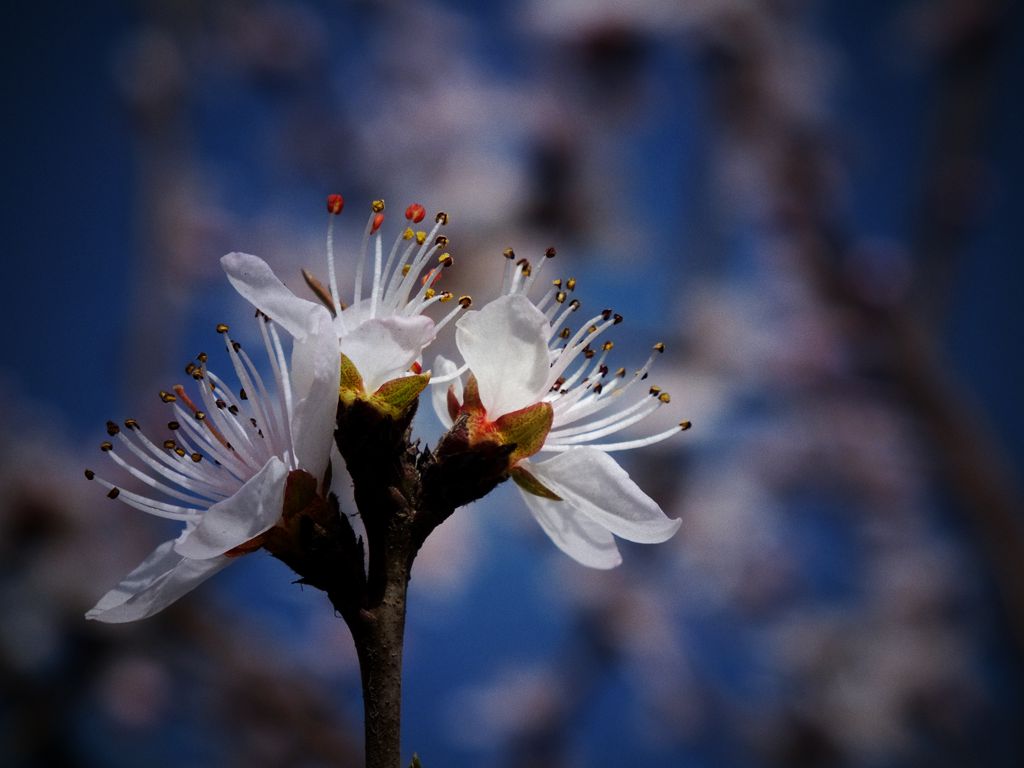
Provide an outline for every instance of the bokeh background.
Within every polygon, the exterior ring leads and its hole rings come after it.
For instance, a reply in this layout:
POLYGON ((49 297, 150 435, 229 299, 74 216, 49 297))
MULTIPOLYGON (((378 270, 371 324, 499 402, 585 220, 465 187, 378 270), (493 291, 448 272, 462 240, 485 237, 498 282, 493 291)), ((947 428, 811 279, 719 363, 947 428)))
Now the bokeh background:
MULTIPOLYGON (((243 334, 247 310, 220 274, 217 257, 233 249, 260 254, 297 285, 300 265, 324 274, 325 193, 346 195, 337 242, 354 252, 369 199, 386 197, 393 217, 411 201, 451 214, 451 290, 495 297, 505 246, 524 257, 557 245, 557 274, 576 276, 585 306, 612 306, 627 317, 615 330, 617 365, 638 366, 655 340, 669 345, 651 380, 674 395, 669 420, 692 419, 694 429, 658 447, 621 456, 633 475, 684 527, 663 546, 623 545, 625 565, 610 573, 589 572, 557 553, 508 487, 460 512, 431 538, 414 570, 407 636, 404 746, 429 768, 607 766, 1015 766, 1024 762, 1024 547, 1020 473, 1024 460, 1024 378, 1021 246, 1024 26, 1018 6, 998 0, 521 0, 233 2, 19 3, 5 12, 4 353, 0 366, 0 761, 4 766, 358 766, 362 729, 358 674, 347 631, 321 594, 293 585, 291 572, 263 553, 243 560, 156 618, 126 627, 85 623, 81 613, 172 530, 104 496, 81 476, 85 465, 113 473, 97 451, 106 418, 162 421, 156 391, 180 380, 186 360, 216 343, 214 323, 231 322, 243 334)), ((417 432, 430 443, 439 429, 424 408, 417 432)))

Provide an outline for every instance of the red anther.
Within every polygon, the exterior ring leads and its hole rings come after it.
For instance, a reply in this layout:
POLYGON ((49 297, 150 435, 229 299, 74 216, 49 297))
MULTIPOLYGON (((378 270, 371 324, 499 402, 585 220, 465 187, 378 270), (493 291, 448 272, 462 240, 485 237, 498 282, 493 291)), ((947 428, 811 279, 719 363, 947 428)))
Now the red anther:
POLYGON ((371 229, 371 235, 377 232, 381 226, 384 220, 384 213, 376 213, 373 218, 371 229))
POLYGON ((424 287, 433 287, 440 279, 442 275, 440 270, 435 269, 424 275, 421 279, 421 285, 424 287))
POLYGON ((426 210, 421 204, 416 203, 408 206, 405 212, 405 217, 414 223, 419 223, 425 218, 426 210))
POLYGON ((327 209, 329 213, 336 215, 340 214, 344 206, 344 200, 341 194, 331 194, 327 196, 327 209))
POLYGON ((414 374, 418 375, 422 373, 422 365, 418 362, 413 362, 410 369, 414 374))

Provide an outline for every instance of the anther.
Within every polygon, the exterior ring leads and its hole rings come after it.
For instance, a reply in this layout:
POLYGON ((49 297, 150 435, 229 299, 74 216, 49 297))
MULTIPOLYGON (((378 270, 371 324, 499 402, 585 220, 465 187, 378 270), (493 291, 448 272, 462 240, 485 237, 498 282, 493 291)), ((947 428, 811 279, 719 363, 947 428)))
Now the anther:
POLYGON ((227 403, 222 399, 219 398, 215 400, 215 404, 217 408, 222 410, 226 407, 227 403))
POLYGON ((197 356, 197 360, 201 363, 205 364, 208 360, 208 355, 204 352, 200 352, 197 356))
POLYGON ((555 296, 556 302, 560 303, 564 303, 567 298, 567 294, 563 291, 558 291, 555 296))
POLYGON ((253 428, 258 428, 258 424, 257 420, 253 417, 250 417, 249 421, 253 428))
POLYGON ((116 487, 114 487, 109 490, 107 494, 106 494, 108 498, 112 499, 116 499, 119 495, 121 491, 116 487))
POLYGON ((95 477, 95 473, 90 469, 85 469, 84 472, 85 477, 89 480, 93 480, 95 477))
POLYGON ((194 417, 195 417, 197 421, 204 421, 206 417, 206 414, 202 411, 198 411, 198 410, 194 413, 194 417))
POLYGON ((576 285, 576 278, 572 277, 566 281, 566 286, 569 291, 573 291, 576 285))
POLYGON ((238 407, 236 405, 232 404, 233 405, 228 406, 228 411, 233 415, 237 415, 239 411, 238 407))
POLYGON ((163 447, 167 450, 173 450, 178 446, 174 440, 168 439, 163 442, 163 447))
POLYGON ((554 247, 548 247, 545 252, 545 257, 550 259, 556 256, 557 252, 554 247))
POLYGON ((184 458, 186 455, 186 451, 179 446, 174 449, 174 453, 180 458, 184 458))
POLYGON ((453 263, 453 259, 449 252, 445 252, 438 257, 438 261, 446 268, 450 267, 453 263))
POLYGON ((426 241, 427 231, 420 230, 415 233, 415 238, 418 245, 422 245, 426 241))
POLYGON ((105 452, 109 452, 113 450, 113 446, 111 442, 105 441, 100 444, 101 451, 105 452))
POLYGON ((464 310, 470 307, 472 303, 472 297, 468 295, 464 295, 459 297, 458 301, 460 305, 464 310))
POLYGON ((515 255, 514 250, 510 247, 505 249, 504 249, 503 253, 504 257, 510 260, 515 260, 515 255))
POLYGON ((682 431, 685 431, 690 429, 692 425, 688 419, 679 423, 679 426, 682 431))
POLYGON ((139 429, 138 421, 133 418, 129 418, 124 420, 124 424, 125 428, 130 429, 139 429))
POLYGON ((525 278, 526 277, 530 276, 532 270, 531 265, 528 259, 523 258, 516 261, 516 266, 521 268, 522 274, 525 278))
POLYGON ((567 326, 567 327, 563 328, 559 335, 560 339, 566 340, 570 338, 572 334, 571 328, 567 326))
POLYGON ((196 363, 190 362, 186 366, 184 370, 186 375, 193 376, 197 369, 196 363))
POLYGON ((447 225, 449 221, 449 217, 447 213, 442 211, 437 213, 435 217, 435 222, 443 225, 447 225))
POLYGON ((619 324, 624 321, 623 320, 623 316, 619 314, 615 314, 614 317, 614 324, 619 324))
POLYGON ((373 218, 370 232, 373 234, 377 232, 380 228, 383 223, 384 219, 384 213, 376 213, 373 218))
POLYGON ((241 400, 248 400, 248 397, 246 392, 244 388, 239 389, 239 396, 241 400))
POLYGON ((603 385, 600 381, 595 384, 593 388, 593 392, 596 394, 600 394, 603 390, 603 385))
POLYGON ((372 211, 377 214, 382 213, 385 209, 385 201, 382 199, 372 200, 371 207, 372 211))
POLYGON ((612 309, 604 309, 601 314, 602 320, 607 320, 611 318, 612 314, 612 309))
POLYGON ((172 431, 176 431, 180 428, 180 424, 177 420, 172 420, 167 423, 167 428, 172 431))
POLYGON ((651 386, 649 390, 649 394, 653 396, 659 395, 661 391, 660 387, 656 386, 651 386))
POLYGON ((407 227, 402 233, 402 240, 409 240, 413 238, 415 234, 414 230, 410 227, 407 227))
POLYGON ((663 403, 669 403, 671 400, 670 394, 666 392, 662 392, 662 393, 658 395, 658 400, 663 403))
POLYGON ((429 286, 424 293, 424 299, 433 299, 436 294, 436 290, 429 286))
POLYGON ((587 329, 587 333, 592 334, 597 332, 598 328, 596 325, 590 325, 587 329))
POLYGON ((595 354, 594 350, 592 350, 589 345, 584 348, 583 353, 584 357, 589 360, 593 358, 595 354))
POLYGON ((117 435, 120 431, 119 426, 114 422, 108 420, 106 424, 106 430, 108 435, 113 436, 117 435))
POLYGON ((609 351, 613 349, 614 345, 613 341, 608 340, 603 343, 602 348, 603 351, 609 351))
POLYGON ((194 452, 189 456, 193 462, 198 463, 202 460, 202 456, 199 452, 194 452))
POLYGON ((223 323, 219 323, 216 327, 216 332, 219 334, 226 334, 229 330, 229 326, 223 323))
POLYGON ((405 211, 405 218, 415 223, 421 222, 424 218, 426 213, 425 209, 422 205, 414 203, 414 204, 409 205, 405 211))
POLYGON ((240 342, 236 341, 232 341, 232 344, 231 344, 233 351, 237 353, 241 348, 242 346, 240 342))
POLYGON ((580 301, 574 299, 570 304, 571 310, 574 311, 578 310, 581 305, 580 301))
POLYGON ((665 349, 664 343, 658 342, 653 346, 653 350, 659 353, 663 353, 665 349))
POLYGON ((445 292, 440 295, 439 302, 442 303, 448 303, 454 298, 454 294, 450 292, 445 292))
POLYGON ((327 209, 330 214, 337 215, 342 212, 344 205, 344 200, 341 194, 329 194, 327 197, 327 209))
POLYGON ((563 281, 559 278, 557 279, 552 280, 552 286, 556 288, 561 288, 562 286, 563 281))
POLYGON ((624 378, 626 374, 626 369, 625 367, 621 367, 616 371, 615 376, 619 378, 624 378))
POLYGON ((449 244, 449 238, 443 235, 440 235, 435 238, 434 245, 441 247, 445 247, 449 244))

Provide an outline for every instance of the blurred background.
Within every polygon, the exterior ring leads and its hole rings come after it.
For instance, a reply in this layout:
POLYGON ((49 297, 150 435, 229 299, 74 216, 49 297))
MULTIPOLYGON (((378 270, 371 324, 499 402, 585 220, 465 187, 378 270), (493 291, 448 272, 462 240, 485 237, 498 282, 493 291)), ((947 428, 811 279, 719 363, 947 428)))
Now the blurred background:
MULTIPOLYGON (((217 363, 215 323, 232 322, 244 339, 248 308, 230 291, 217 259, 232 249, 260 254, 294 286, 303 265, 324 276, 325 193, 346 195, 336 243, 354 255, 371 198, 388 199, 390 236, 409 202, 451 214, 449 289, 486 301, 498 294, 503 247, 531 257, 558 246, 551 276, 576 276, 584 306, 621 311, 612 366, 639 366, 656 340, 668 344, 651 379, 674 396, 664 423, 691 418, 694 429, 655 448, 620 455, 629 472, 684 527, 662 546, 622 545, 625 565, 610 573, 586 571, 555 550, 509 487, 458 513, 430 539, 413 572, 405 666, 404 748, 430 768, 624 766, 1018 766, 1024 759, 1024 521, 1020 471, 1024 463, 1024 379, 1021 242, 1024 28, 1019 7, 999 0, 572 0, 237 2, 22 3, 5 14, 5 277, 0 283, 8 331, 0 376, 0 758, 3 766, 358 766, 362 717, 357 666, 347 631, 322 594, 293 585, 290 571, 264 553, 247 557, 159 616, 131 626, 86 624, 81 614, 174 529, 107 498, 81 475, 85 466, 115 474, 97 451, 106 418, 162 422, 156 391, 183 380, 182 365, 205 347, 217 363)), ((439 430, 425 407, 416 430, 430 444, 439 430)))

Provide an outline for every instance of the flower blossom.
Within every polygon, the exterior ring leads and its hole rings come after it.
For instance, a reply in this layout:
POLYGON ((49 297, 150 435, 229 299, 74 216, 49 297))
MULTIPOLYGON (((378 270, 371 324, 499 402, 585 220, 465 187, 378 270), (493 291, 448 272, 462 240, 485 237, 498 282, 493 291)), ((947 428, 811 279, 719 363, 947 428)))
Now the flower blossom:
POLYGON ((510 456, 510 472, 532 514, 557 547, 582 564, 597 568, 611 568, 622 562, 614 537, 641 543, 659 543, 673 536, 681 522, 667 517, 656 503, 635 484, 609 453, 652 445, 690 427, 687 421, 663 432, 632 440, 606 440, 646 418, 670 400, 668 394, 643 383, 656 356, 665 349, 659 342, 642 368, 628 378, 624 367, 611 374, 605 362, 613 343, 605 341, 597 352, 592 346, 600 335, 623 319, 609 310, 598 313, 574 332, 565 322, 581 307, 577 300, 567 301, 576 280, 556 280, 536 303, 528 297, 541 270, 516 259, 510 248, 502 296, 478 311, 470 311, 457 322, 456 344, 466 364, 460 368, 444 358, 437 358, 435 384, 454 381, 447 389, 435 385, 432 398, 440 419, 450 427, 463 417, 470 444, 485 441, 516 445, 510 456), (470 375, 463 388, 461 374, 468 370, 470 375), (554 455, 538 461, 536 454, 554 455))
POLYGON ((275 326, 265 317, 258 323, 273 375, 273 386, 266 382, 239 343, 230 339, 228 325, 218 325, 240 387, 235 393, 222 378, 209 369, 205 352, 185 369, 196 380, 196 394, 190 396, 181 385, 159 394, 174 414, 167 426, 174 436, 158 444, 145 435, 137 420, 106 424, 111 439, 101 445, 102 450, 133 477, 153 490, 151 495, 126 490, 86 469, 86 476, 108 489, 108 496, 155 516, 183 522, 186 529, 176 538, 163 543, 86 614, 86 618, 115 623, 141 619, 158 612, 231 563, 234 557, 259 549, 262 535, 276 524, 282 514, 288 478, 295 472, 309 473, 319 487, 327 470, 337 407, 339 374, 335 338, 327 311, 320 309, 321 316, 309 332, 294 341, 290 368, 275 326))
POLYGON ((248 254, 232 253, 222 257, 222 264, 233 286, 253 305, 270 316, 286 330, 297 336, 308 333, 313 318, 325 306, 332 316, 340 351, 355 366, 367 394, 371 394, 387 382, 419 371, 422 351, 457 313, 471 304, 469 296, 459 297, 457 306, 437 323, 422 313, 434 303, 449 303, 455 295, 434 288, 442 270, 454 263, 450 254, 443 250, 449 239, 437 233, 448 220, 447 213, 438 213, 430 231, 412 229, 424 220, 426 212, 422 205, 412 204, 404 211, 408 225, 396 238, 385 258, 381 229, 384 218, 384 201, 374 201, 365 229, 361 253, 356 269, 350 305, 341 301, 333 247, 333 220, 345 206, 341 195, 329 195, 327 201, 329 216, 327 244, 328 287, 303 269, 304 279, 321 303, 300 298, 285 286, 262 259, 248 254))

